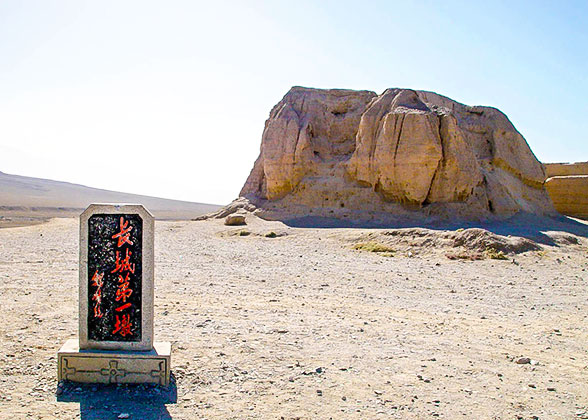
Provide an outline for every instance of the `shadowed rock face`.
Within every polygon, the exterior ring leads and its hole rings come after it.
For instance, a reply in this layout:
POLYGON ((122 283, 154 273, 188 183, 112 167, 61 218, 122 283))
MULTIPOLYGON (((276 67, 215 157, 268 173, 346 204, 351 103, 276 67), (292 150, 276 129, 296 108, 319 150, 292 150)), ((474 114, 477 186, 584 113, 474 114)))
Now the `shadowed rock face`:
POLYGON ((545 176, 544 167, 535 157, 526 142, 503 113, 494 108, 464 105, 435 93, 402 89, 389 89, 380 95, 367 91, 309 89, 294 86, 272 110, 263 134, 260 155, 240 194, 258 207, 263 217, 282 219, 310 216, 345 218, 349 220, 384 221, 396 218, 431 216, 443 219, 454 217, 477 219, 509 216, 519 211, 543 215, 556 213, 543 187, 545 176))

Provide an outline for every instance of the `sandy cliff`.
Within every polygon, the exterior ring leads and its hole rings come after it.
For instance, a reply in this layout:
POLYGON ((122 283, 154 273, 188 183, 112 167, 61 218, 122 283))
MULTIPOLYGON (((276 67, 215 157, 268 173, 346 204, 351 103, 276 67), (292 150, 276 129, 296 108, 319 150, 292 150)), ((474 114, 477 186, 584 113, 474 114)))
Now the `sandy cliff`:
POLYGON ((324 217, 357 221, 388 222, 401 218, 454 218, 483 219, 510 216, 520 211, 540 215, 556 214, 544 187, 545 173, 542 165, 533 154, 525 140, 504 114, 495 108, 464 105, 435 93, 405 89, 389 89, 380 95, 367 91, 312 89, 294 86, 272 110, 262 137, 261 152, 240 194, 258 208, 262 217, 283 220, 305 217, 324 217))

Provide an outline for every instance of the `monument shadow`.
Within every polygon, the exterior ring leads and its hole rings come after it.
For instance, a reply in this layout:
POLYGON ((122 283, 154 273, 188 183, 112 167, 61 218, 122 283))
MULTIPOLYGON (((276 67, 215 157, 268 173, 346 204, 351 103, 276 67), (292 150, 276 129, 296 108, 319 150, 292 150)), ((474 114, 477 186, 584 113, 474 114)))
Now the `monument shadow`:
POLYGON ((172 372, 169 386, 165 387, 151 384, 97 384, 79 383, 67 381, 61 383, 59 388, 61 392, 57 397, 57 402, 78 402, 80 406, 80 419, 85 420, 102 420, 108 418, 123 418, 147 420, 167 420, 172 418, 165 405, 177 403, 177 389, 175 377, 172 372), (128 417, 123 415, 128 413, 128 417))

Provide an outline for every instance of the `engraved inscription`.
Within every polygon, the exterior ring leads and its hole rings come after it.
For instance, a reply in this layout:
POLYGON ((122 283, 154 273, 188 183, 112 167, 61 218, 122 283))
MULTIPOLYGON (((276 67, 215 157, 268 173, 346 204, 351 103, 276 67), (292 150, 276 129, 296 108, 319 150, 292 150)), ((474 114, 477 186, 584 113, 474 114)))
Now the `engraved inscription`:
POLYGON ((143 228, 141 216, 135 214, 94 214, 88 220, 88 339, 97 341, 141 342, 142 308, 142 238, 143 228))

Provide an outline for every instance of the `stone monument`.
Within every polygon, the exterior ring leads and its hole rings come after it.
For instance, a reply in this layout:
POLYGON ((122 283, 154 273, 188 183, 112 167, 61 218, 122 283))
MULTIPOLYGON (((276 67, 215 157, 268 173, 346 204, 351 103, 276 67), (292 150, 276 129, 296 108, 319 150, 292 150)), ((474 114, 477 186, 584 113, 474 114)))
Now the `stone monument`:
POLYGON ((79 310, 79 339, 69 339, 58 352, 58 380, 91 383, 153 383, 168 387, 170 379, 171 344, 167 342, 153 342, 154 275, 154 218, 143 206, 128 204, 92 204, 80 215, 79 310))

